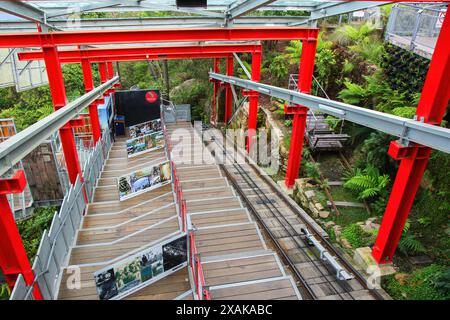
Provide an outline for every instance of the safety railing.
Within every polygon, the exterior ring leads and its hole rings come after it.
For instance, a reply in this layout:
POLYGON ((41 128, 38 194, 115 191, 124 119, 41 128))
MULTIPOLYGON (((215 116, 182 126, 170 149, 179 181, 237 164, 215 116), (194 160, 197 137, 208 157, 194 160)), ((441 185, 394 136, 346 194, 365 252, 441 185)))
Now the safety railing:
POLYGON ((392 7, 385 35, 386 40, 396 45, 414 52, 426 58, 430 58, 433 52, 446 12, 447 4, 397 4, 392 7))
POLYGON ((102 140, 96 146, 84 166, 84 183, 77 177, 75 184, 71 185, 63 200, 60 210, 54 216, 49 230, 44 231, 32 268, 35 276, 34 282, 28 287, 20 276, 19 276, 11 295, 10 300, 33 300, 33 288, 37 284, 44 300, 51 300, 56 298, 57 287, 61 276, 61 270, 66 263, 70 249, 74 241, 86 208, 86 204, 84 196, 84 189, 87 192, 89 199, 92 199, 93 189, 100 174, 104 161, 111 146, 109 132, 106 130, 103 134, 102 140))
POLYGON ((83 184, 78 177, 74 186, 71 186, 63 201, 59 213, 55 214, 50 227, 49 231, 44 231, 32 269, 35 276, 35 280, 30 286, 26 286, 24 281, 17 281, 11 295, 10 300, 33 300, 33 287, 37 284, 44 300, 51 300, 56 298, 57 285, 61 272, 60 272, 66 261, 70 248, 73 243, 83 215, 86 205, 83 193, 83 184))
POLYGON ((188 240, 188 266, 192 281, 194 295, 197 300, 209 300, 210 298, 209 292, 205 287, 205 280, 200 257, 197 252, 195 244, 195 231, 187 215, 187 211, 186 200, 184 199, 183 192, 177 172, 176 166, 171 156, 172 148, 170 137, 167 132, 166 126, 164 121, 164 117, 162 117, 163 127, 163 131, 166 143, 167 158, 171 161, 173 185, 174 185, 174 191, 177 205, 177 209, 180 219, 181 228, 183 232, 187 232, 188 240))

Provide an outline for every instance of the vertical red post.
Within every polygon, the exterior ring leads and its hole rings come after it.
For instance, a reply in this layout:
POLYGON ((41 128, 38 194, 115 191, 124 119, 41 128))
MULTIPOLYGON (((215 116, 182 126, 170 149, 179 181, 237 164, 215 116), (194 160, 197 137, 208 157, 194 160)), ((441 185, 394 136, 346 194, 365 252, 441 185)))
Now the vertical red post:
POLYGON ((107 82, 108 78, 107 67, 107 63, 105 62, 100 62, 98 63, 100 79, 101 83, 103 83, 107 82))
MULTIPOLYGON (((256 135, 257 123, 258 105, 259 93, 254 91, 250 91, 249 94, 250 95, 249 100, 248 130, 247 148, 247 152, 250 152, 250 148, 253 146, 256 135)), ((258 51, 253 52, 252 59, 251 80, 256 82, 260 82, 260 74, 261 68, 262 54, 261 50, 256 50, 258 51)))
MULTIPOLYGON (((212 111, 212 124, 215 125, 216 125, 217 117, 217 97, 219 85, 218 81, 213 81, 213 92, 212 111)), ((220 73, 220 58, 214 58, 214 72, 216 73, 220 73)))
POLYGON ((26 185, 25 175, 23 170, 19 170, 12 178, 0 180, 0 267, 11 290, 12 290, 20 273, 23 276, 25 283, 29 286, 33 285, 33 296, 35 300, 42 300, 42 296, 37 283, 33 284, 35 277, 22 242, 20 234, 16 225, 13 213, 9 205, 7 194, 23 192, 26 185))
MULTIPOLYGON (((401 160, 397 174, 372 253, 376 261, 381 264, 391 263, 405 224, 417 192, 432 149, 415 144, 403 147, 406 152, 404 156, 395 158, 401 160)), ((441 123, 450 99, 450 45, 450 17, 448 11, 443 23, 430 65, 416 113, 418 120, 437 125, 441 123)), ((396 142, 392 142, 390 151, 403 148, 396 142)))
POLYGON ((108 79, 112 79, 114 76, 114 70, 112 61, 108 61, 107 64, 107 77, 108 79))
MULTIPOLYGON (((286 187, 292 188, 299 172, 304 138, 307 113, 308 109, 303 106, 295 106, 293 111, 294 115, 290 147, 285 182, 286 187)), ((317 40, 304 40, 302 44, 302 50, 298 80, 298 88, 301 93, 310 93, 312 84, 312 77, 313 75, 317 40)))
MULTIPOLYGON (((97 105, 94 101, 89 107, 89 112, 91 125, 92 129, 94 144, 101 139, 101 135, 100 124, 98 114, 97 105)), ((82 68, 84 81, 85 91, 88 92, 93 90, 94 86, 90 61, 87 59, 82 59, 82 68)))
MULTIPOLYGON (((232 109, 233 101, 232 92, 230 84, 226 84, 225 99, 225 106, 224 121, 225 125, 227 124, 230 119, 232 115, 232 109)), ((234 67, 233 55, 229 55, 226 59, 226 75, 231 76, 233 75, 234 67)))
MULTIPOLYGON (((47 71, 50 90, 55 111, 65 106, 66 102, 66 94, 61 66, 58 55, 57 48, 52 45, 43 46, 44 59, 47 71)), ((78 157, 76 145, 72 128, 68 122, 59 131, 62 145, 67 168, 70 182, 74 184, 78 175, 80 176, 80 180, 83 181, 82 172, 78 157)))

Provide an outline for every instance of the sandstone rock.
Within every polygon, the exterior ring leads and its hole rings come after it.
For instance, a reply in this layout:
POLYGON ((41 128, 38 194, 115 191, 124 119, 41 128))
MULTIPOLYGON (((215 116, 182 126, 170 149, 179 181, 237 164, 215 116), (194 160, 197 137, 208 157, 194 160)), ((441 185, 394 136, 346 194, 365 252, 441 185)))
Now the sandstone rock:
POLYGON ((324 208, 321 203, 315 203, 315 208, 316 206, 317 210, 321 211, 325 209, 324 208))
POLYGON ((324 227, 328 229, 336 225, 334 221, 327 221, 329 222, 325 222, 324 227))
POLYGON ((306 193, 305 194, 308 199, 310 199, 314 197, 315 197, 315 192, 312 190, 308 190, 304 192, 306 193))
POLYGON ((351 249, 352 247, 352 246, 349 241, 345 238, 341 238, 340 241, 340 242, 344 248, 351 249))
POLYGON ((320 213, 319 214, 320 218, 321 218, 325 219, 329 217, 330 213, 329 211, 323 210, 318 212, 320 213))
POLYGON ((335 237, 340 237, 340 236, 342 233, 342 227, 338 225, 335 225, 333 228, 334 234, 337 236, 335 237))
POLYGON ((377 217, 371 217, 366 220, 366 225, 367 223, 367 222, 371 222, 372 223, 377 220, 377 217))
POLYGON ((404 285, 408 282, 407 281, 410 277, 410 275, 405 273, 398 273, 396 274, 395 274, 394 278, 398 281, 400 285, 404 285))

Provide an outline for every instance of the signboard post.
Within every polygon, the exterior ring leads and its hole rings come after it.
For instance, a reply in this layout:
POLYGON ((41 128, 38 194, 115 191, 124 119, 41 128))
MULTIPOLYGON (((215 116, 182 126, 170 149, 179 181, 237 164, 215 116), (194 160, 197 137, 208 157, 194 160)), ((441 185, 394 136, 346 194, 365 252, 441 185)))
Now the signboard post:
POLYGON ((123 175, 117 178, 117 184, 119 195, 119 200, 122 201, 146 192, 163 186, 171 183, 172 179, 172 173, 170 161, 165 161, 155 165, 123 175))
POLYGON ((119 300, 175 272, 183 267, 187 266, 187 236, 185 232, 155 245, 117 263, 106 267, 94 273, 94 276, 97 292, 101 300, 119 300))

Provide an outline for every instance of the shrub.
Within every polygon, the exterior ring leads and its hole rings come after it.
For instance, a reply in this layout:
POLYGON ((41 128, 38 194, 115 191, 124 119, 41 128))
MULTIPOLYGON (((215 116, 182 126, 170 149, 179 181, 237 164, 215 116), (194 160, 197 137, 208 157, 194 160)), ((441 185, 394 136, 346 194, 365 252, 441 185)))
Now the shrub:
POLYGON ((368 245, 370 239, 370 235, 366 233, 365 232, 361 227, 360 225, 356 224, 350 224, 343 230, 342 235, 345 238, 349 241, 352 246, 356 248, 368 245))
POLYGON ((385 288, 394 299, 407 300, 446 300, 450 299, 450 293, 448 287, 448 279, 446 278, 449 272, 449 268, 447 266, 432 264, 432 265, 419 269, 415 270, 407 280, 404 285, 400 284, 393 276, 388 277, 384 285, 385 288), (442 279, 447 284, 445 285, 442 284, 442 279))

